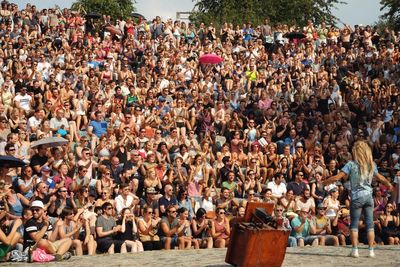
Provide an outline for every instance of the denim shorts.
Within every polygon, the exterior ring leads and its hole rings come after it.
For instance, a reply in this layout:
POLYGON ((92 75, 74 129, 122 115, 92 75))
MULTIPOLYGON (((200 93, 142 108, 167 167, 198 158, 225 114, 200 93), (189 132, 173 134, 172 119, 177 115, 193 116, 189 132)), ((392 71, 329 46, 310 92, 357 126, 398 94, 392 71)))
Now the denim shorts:
MULTIPOLYGON (((178 246, 179 242, 178 244, 178 236, 176 235, 172 236, 171 237, 171 241, 170 248, 172 249, 177 246, 178 246)), ((165 248, 165 243, 167 238, 166 236, 162 236, 161 239, 162 244, 165 248)))
POLYGON ((359 222, 362 211, 364 210, 364 222, 366 226, 366 230, 369 231, 374 231, 373 213, 374 205, 372 194, 367 194, 369 195, 364 195, 357 198, 351 200, 350 209, 351 222, 350 226, 350 230, 353 231, 358 231, 359 222))
POLYGON ((296 237, 297 240, 302 239, 304 240, 304 245, 311 245, 315 239, 318 239, 318 236, 312 235, 308 235, 310 236, 302 237, 303 236, 296 237))

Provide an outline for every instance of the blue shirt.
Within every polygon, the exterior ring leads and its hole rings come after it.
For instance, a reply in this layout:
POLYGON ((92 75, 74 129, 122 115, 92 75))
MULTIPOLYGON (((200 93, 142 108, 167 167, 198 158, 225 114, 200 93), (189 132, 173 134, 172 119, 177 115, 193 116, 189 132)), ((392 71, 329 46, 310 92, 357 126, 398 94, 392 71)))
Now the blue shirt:
POLYGON ((108 125, 109 124, 105 121, 99 121, 94 120, 90 121, 90 126, 94 127, 93 128, 93 133, 99 138, 106 133, 108 125))
POLYGON ((377 173, 377 168, 375 163, 374 162, 373 167, 372 176, 367 178, 363 180, 361 180, 361 176, 359 166, 355 161, 350 161, 340 170, 348 175, 351 187, 351 195, 352 199, 356 199, 360 197, 365 195, 372 194, 372 189, 371 185, 372 179, 377 173))
POLYGON ((296 232, 294 228, 295 228, 299 227, 302 223, 300 219, 300 216, 296 216, 291 222, 292 229, 291 236, 298 237, 306 237, 310 235, 310 225, 308 220, 305 221, 303 229, 301 233, 296 232))

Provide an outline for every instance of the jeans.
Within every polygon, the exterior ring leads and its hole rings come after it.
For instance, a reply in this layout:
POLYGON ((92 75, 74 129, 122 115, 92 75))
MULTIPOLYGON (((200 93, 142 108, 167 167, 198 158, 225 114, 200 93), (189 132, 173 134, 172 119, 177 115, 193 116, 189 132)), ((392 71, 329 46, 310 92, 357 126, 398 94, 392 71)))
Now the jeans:
POLYGON ((297 239, 294 237, 293 236, 289 236, 288 241, 288 247, 297 247, 297 239))
POLYGON ((374 205, 373 198, 371 194, 361 196, 356 199, 352 199, 351 201, 350 208, 350 213, 351 219, 350 230, 358 232, 358 227, 361 214, 362 210, 364 210, 364 221, 366 226, 366 230, 369 231, 374 231, 373 212, 374 205))

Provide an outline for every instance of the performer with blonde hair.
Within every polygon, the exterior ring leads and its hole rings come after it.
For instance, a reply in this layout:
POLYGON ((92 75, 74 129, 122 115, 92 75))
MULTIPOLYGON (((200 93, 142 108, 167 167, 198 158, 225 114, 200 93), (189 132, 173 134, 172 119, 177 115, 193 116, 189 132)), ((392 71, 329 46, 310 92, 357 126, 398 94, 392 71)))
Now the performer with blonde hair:
POLYGON ((350 210, 351 222, 350 226, 351 234, 352 250, 349 256, 359 258, 358 249, 358 226, 362 210, 364 210, 364 220, 366 225, 369 251, 369 257, 375 257, 373 246, 375 237, 374 229, 373 214, 374 205, 372 193, 373 191, 371 185, 372 179, 375 178, 380 182, 388 186, 390 190, 394 190, 390 182, 385 177, 378 173, 376 165, 373 160, 371 148, 369 146, 365 141, 356 141, 352 149, 353 160, 348 162, 337 175, 331 177, 323 182, 326 185, 333 183, 343 178, 350 180, 351 190, 351 199, 350 210))

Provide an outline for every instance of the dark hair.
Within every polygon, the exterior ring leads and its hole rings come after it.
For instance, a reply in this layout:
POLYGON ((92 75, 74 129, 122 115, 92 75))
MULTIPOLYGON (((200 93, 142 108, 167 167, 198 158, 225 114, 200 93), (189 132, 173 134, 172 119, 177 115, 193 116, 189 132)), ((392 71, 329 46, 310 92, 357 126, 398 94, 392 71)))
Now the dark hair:
POLYGON ((130 208, 123 208, 120 213, 121 215, 122 218, 124 214, 124 213, 126 210, 130 210, 130 208))
POLYGON ((206 215, 206 210, 203 208, 199 208, 196 213, 196 219, 199 219, 203 217, 204 215, 205 213, 206 215))
POLYGON ((182 187, 180 187, 177 195, 177 199, 178 201, 181 200, 184 195, 184 193, 187 191, 182 187))
POLYGON ((15 148, 14 145, 15 144, 7 143, 4 149, 5 151, 9 151, 10 148, 15 148))
POLYGON ((267 188, 261 192, 263 193, 261 194, 264 194, 268 192, 272 192, 272 189, 268 188, 267 188))
POLYGON ((111 203, 109 202, 105 202, 101 207, 102 210, 106 210, 107 208, 111 206, 112 207, 113 207, 111 203))
POLYGON ((185 212, 186 211, 188 211, 188 209, 184 207, 180 207, 177 211, 178 214, 181 214, 185 212))
POLYGON ((218 207, 216 210, 216 214, 218 214, 220 210, 226 211, 225 210, 225 209, 221 207, 218 207))
POLYGON ((226 157, 223 157, 222 161, 225 165, 227 161, 228 162, 230 159, 230 157, 228 156, 224 156, 226 157))
POLYGON ((230 191, 231 190, 225 187, 222 187, 221 190, 222 193, 226 190, 230 191))
MULTIPOLYGON (((83 165, 79 165, 78 168, 78 172, 83 171, 81 170, 85 169, 87 168, 83 165)), ((83 152, 83 149, 82 150, 83 152)))
POLYGON ((74 213, 74 210, 70 208, 64 208, 61 213, 61 216, 60 214, 61 219, 66 219, 64 218, 74 213))

